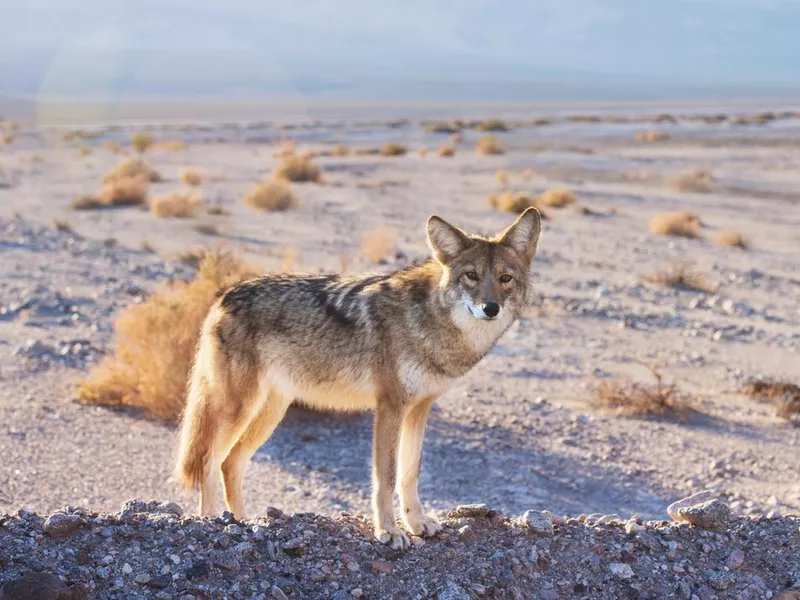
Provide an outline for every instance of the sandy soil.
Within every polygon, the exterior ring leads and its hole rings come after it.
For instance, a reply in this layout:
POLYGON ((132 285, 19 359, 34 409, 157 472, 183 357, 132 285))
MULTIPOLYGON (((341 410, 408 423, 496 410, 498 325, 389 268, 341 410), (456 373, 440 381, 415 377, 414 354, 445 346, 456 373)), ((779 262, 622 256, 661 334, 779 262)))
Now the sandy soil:
MULTIPOLYGON (((121 159, 99 146, 103 140, 125 140, 146 125, 122 125, 93 140, 65 143, 58 128, 23 125, 12 144, 0 149, 5 185, 0 186, 0 497, 0 513, 23 507, 47 512, 71 503, 111 512, 131 497, 174 500, 191 507, 195 501, 170 480, 175 428, 130 413, 74 404, 71 388, 109 346, 114 312, 171 277, 190 277, 191 269, 174 260, 184 250, 224 243, 264 269, 280 269, 297 250, 296 271, 329 271, 373 269, 361 252, 361 236, 381 225, 397 229, 401 257, 382 270, 425 256, 423 221, 434 212, 469 230, 496 231, 511 219, 489 208, 486 197, 503 189, 493 176, 500 167, 510 172, 510 188, 537 193, 550 186, 569 186, 594 216, 556 209, 544 228, 534 269, 541 303, 503 338, 490 356, 439 401, 428 429, 421 487, 422 502, 438 511, 464 502, 485 502, 511 515, 543 507, 559 514, 606 513, 662 519, 667 502, 702 488, 716 489, 737 514, 800 511, 800 430, 775 415, 772 407, 735 393, 751 377, 798 378, 800 359, 800 119, 780 119, 762 127, 682 121, 674 124, 563 123, 496 134, 508 152, 501 156, 479 156, 472 150, 479 133, 466 131, 453 159, 415 153, 421 145, 436 150, 449 137, 427 132, 416 117, 407 123, 349 122, 284 129, 258 123, 159 125, 152 130, 158 140, 185 139, 188 150, 152 152, 145 158, 165 176, 152 193, 182 188, 177 176, 187 166, 218 176, 201 186, 208 204, 223 206, 230 215, 161 220, 137 208, 76 212, 68 207, 75 196, 98 189, 98 178, 121 159), (299 139, 303 149, 324 150, 339 142, 371 148, 390 140, 407 144, 412 152, 402 157, 358 156, 318 158, 326 184, 297 184, 301 207, 285 213, 257 214, 242 203, 244 193, 273 169, 276 144, 283 136, 299 139), (589 402, 598 380, 624 375, 646 380, 649 372, 638 361, 656 365, 688 394, 697 413, 684 420, 626 418, 594 409, 589 402), (684 259, 695 264, 719 290, 714 294, 644 285, 638 277, 684 259), (704 239, 657 238, 647 233, 648 220, 657 213, 683 209, 701 214, 704 239), (672 192, 663 182, 674 174, 700 166, 715 176, 712 194, 672 192), (751 243, 748 250, 716 246, 711 240, 722 227, 742 232, 751 243), (657 128, 672 136, 661 143, 634 142, 634 133, 657 128), (199 223, 216 225, 220 235, 210 237, 195 230, 199 223), (54 219, 68 220, 75 232, 54 231, 54 219), (77 152, 82 144, 94 148, 86 157, 77 152), (526 182, 520 175, 527 168, 535 174, 526 182), (140 249, 147 241, 157 254, 140 249)), ((288 512, 368 511, 370 415, 334 416, 294 411, 254 459, 246 484, 248 502, 256 515, 272 504, 288 512)))

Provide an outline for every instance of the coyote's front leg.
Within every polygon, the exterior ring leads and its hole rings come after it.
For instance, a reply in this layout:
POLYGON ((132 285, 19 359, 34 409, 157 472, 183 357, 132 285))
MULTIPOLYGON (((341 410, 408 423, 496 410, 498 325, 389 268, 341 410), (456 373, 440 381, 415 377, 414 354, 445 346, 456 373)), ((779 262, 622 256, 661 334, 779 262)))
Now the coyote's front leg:
POLYGON ((375 413, 373 455, 373 507, 375 536, 380 542, 398 550, 407 549, 410 545, 409 539, 396 523, 393 504, 396 482, 398 445, 402 423, 402 409, 396 404, 392 404, 390 400, 385 398, 378 401, 375 413))
POLYGON ((421 457, 425 427, 429 413, 436 397, 429 397, 412 406, 404 417, 400 442, 400 459, 399 463, 400 485, 400 496, 402 512, 402 516, 407 528, 412 534, 420 536, 431 536, 441 531, 442 527, 436 519, 424 513, 418 495, 418 483, 421 464, 421 457))

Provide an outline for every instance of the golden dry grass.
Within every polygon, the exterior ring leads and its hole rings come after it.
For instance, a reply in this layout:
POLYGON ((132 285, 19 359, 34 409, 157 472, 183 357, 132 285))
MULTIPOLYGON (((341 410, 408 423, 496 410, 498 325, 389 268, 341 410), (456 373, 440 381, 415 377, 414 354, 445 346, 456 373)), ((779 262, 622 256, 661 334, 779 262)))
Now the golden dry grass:
POLYGON ((449 145, 445 145, 440 147, 437 152, 438 156, 447 158, 451 158, 455 156, 456 151, 455 147, 449 145))
POLYGON ((716 291, 716 287, 708 281, 707 276, 688 263, 678 262, 673 262, 665 268, 641 277, 642 281, 667 287, 712 293, 716 291))
POLYGON ((229 211, 223 207, 218 205, 210 206, 207 210, 207 215, 218 216, 226 216, 231 215, 229 211))
POLYGON ((293 182, 311 182, 320 183, 322 180, 322 175, 320 167, 314 163, 311 156, 305 155, 293 155, 285 158, 274 167, 273 174, 273 178, 293 182))
POLYGON ((178 417, 184 406, 186 383, 196 347, 201 325, 219 290, 258 274, 253 268, 222 251, 211 251, 204 255, 195 279, 190 282, 175 282, 163 288, 139 304, 131 304, 120 313, 115 322, 114 353, 102 360, 78 386, 76 392, 79 402, 91 404, 138 407, 155 418, 172 420, 178 417))
POLYGON ((597 385, 592 401, 593 405, 602 409, 611 410, 620 415, 631 416, 662 416, 685 417, 694 412, 687 402, 686 398, 677 388, 676 383, 665 384, 663 377, 659 371, 653 367, 649 367, 656 381, 654 385, 648 385, 625 379, 602 381, 597 385))
POLYGON ((520 214, 528 208, 533 207, 537 209, 541 216, 542 220, 549 220, 550 216, 542 207, 537 197, 532 196, 525 192, 512 191, 508 190, 499 194, 488 196, 489 205, 493 208, 505 212, 520 214))
POLYGON ((202 195, 197 192, 191 191, 173 191, 162 195, 154 197, 150 200, 150 210, 153 215, 160 218, 186 218, 193 217, 201 210, 203 203, 202 195))
POLYGON ((546 190, 539 196, 538 201, 541 205, 554 208, 562 208, 575 203, 576 201, 576 196, 572 191, 566 188, 550 188, 546 190))
POLYGON ((163 180, 160 174, 146 162, 135 158, 128 158, 122 162, 106 174, 101 180, 104 183, 110 183, 118 179, 142 178, 150 182, 159 182, 163 180))
POLYGON ((483 155, 500 155, 505 152, 496 137, 490 135, 488 136, 484 136, 479 139, 476 145, 476 152, 483 155))
POLYGON ((205 178, 203 173, 199 170, 190 168, 182 169, 179 176, 180 181, 186 185, 195 186, 199 186, 203 183, 205 178))
POLYGON ((672 177, 667 180, 667 187, 671 190, 679 192, 698 193, 710 193, 713 189, 713 180, 709 171, 702 169, 697 169, 685 172, 672 177))
POLYGON ((721 230, 714 236, 714 242, 719 245, 745 249, 749 246, 746 240, 741 234, 728 230, 721 230))
POLYGON ((754 380, 747 384, 741 392, 751 397, 766 399, 772 402, 776 409, 778 416, 789 420, 800 421, 800 386, 796 384, 786 381, 770 380, 754 380))
POLYGON ((510 181, 510 177, 508 172, 504 169, 498 169, 494 176, 498 183, 503 186, 508 185, 510 181))
POLYGON ((490 120, 484 121, 478 124, 477 127, 478 130, 484 132, 504 132, 509 130, 508 125, 503 121, 499 119, 492 119, 490 120))
POLYGON ((383 226, 370 231, 363 236, 362 243, 362 252, 367 259, 376 264, 384 263, 394 255, 397 249, 398 240, 398 236, 397 232, 394 228, 383 226))
POLYGON ((146 152, 154 144, 153 136, 147 132, 135 132, 131 139, 131 147, 140 154, 146 152))
POLYGON ((635 139, 639 142, 653 142, 664 141, 669 139, 669 135, 657 130, 652 130, 650 131, 640 132, 636 134, 635 139))
POLYGON ((651 219, 649 226, 650 232, 655 235, 683 237, 688 238, 696 238, 700 236, 700 218, 697 214, 686 211, 675 211, 677 212, 664 213, 657 215, 651 219))
POLYGON ((267 180, 257 185, 246 195, 244 200, 247 205, 257 210, 274 212, 288 210, 292 208, 296 208, 299 204, 298 199, 294 193, 290 184, 284 180, 267 180))
POLYGON ((117 178, 107 184, 95 195, 88 194, 79 196, 73 200, 71 207, 75 210, 89 210, 115 207, 134 206, 146 204, 149 187, 147 180, 139 177, 117 178))
POLYGON ((332 151, 332 156, 340 157, 344 156, 348 156, 350 153, 350 147, 345 144, 337 144, 332 151))
POLYGON ((404 156, 407 152, 407 149, 403 144, 393 143, 388 143, 382 147, 380 152, 381 156, 388 157, 404 156))

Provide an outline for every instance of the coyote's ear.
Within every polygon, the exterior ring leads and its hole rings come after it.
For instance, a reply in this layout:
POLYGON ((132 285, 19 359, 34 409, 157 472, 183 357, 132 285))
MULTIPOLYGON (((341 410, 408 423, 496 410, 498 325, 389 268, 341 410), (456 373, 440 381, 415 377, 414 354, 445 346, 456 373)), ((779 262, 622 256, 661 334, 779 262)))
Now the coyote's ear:
POLYGON ((434 215, 429 218, 427 222, 427 240, 434 257, 440 264, 446 264, 467 248, 471 243, 467 235, 461 230, 451 225, 439 217, 434 215))
POLYGON ((510 247, 519 254, 529 263, 533 260, 536 250, 541 228, 541 218, 540 214, 536 208, 531 207, 525 210, 510 227, 507 228, 500 236, 500 242, 510 247))

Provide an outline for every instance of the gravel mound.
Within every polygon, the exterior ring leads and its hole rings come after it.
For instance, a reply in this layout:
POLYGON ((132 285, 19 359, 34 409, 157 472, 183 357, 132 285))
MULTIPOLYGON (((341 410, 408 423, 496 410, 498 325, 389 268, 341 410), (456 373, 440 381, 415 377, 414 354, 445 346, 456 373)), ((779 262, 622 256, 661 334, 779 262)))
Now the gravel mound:
POLYGON ((23 598, 193 599, 376 598, 457 600, 475 598, 531 598, 555 600, 562 598, 678 598, 706 600, 726 598, 747 599, 789 598, 800 585, 800 518, 729 518, 713 531, 665 521, 622 520, 613 515, 564 518, 532 511, 514 520, 482 505, 459 507, 444 517, 444 533, 431 540, 416 539, 410 552, 395 552, 372 540, 369 519, 345 513, 332 517, 308 513, 288 515, 269 507, 265 516, 238 522, 228 513, 213 519, 186 517, 175 503, 129 501, 118 514, 102 514, 72 507, 45 517, 25 510, 0 517, 0 600, 23 598))

